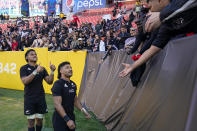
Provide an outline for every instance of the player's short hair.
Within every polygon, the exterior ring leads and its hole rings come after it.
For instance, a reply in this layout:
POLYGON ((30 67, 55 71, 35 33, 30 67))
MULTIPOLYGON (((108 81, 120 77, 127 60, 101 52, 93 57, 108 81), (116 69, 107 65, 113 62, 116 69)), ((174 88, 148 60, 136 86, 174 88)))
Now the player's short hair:
POLYGON ((28 59, 26 58, 30 52, 35 51, 33 52, 37 52, 33 49, 28 49, 30 50, 27 50, 25 54, 25 59, 27 63, 28 61, 28 59))
POLYGON ((61 72, 60 71, 62 67, 66 65, 70 65, 70 62, 66 61, 64 63, 63 61, 60 65, 59 63, 58 70, 58 79, 62 78, 61 77, 61 72))

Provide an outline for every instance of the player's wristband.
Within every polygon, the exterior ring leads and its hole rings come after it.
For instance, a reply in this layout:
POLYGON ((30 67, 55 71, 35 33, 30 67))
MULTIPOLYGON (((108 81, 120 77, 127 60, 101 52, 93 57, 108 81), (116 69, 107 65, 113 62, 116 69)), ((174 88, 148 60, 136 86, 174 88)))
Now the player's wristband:
POLYGON ((51 73, 49 74, 54 75, 54 71, 51 70, 51 73))
POLYGON ((32 74, 35 76, 37 73, 37 71, 35 69, 32 74))
POLYGON ((88 113, 84 107, 83 109, 82 107, 81 112, 84 112, 86 115, 88 113))
POLYGON ((66 115, 65 114, 64 118, 63 118, 66 123, 70 120, 72 120, 66 115))

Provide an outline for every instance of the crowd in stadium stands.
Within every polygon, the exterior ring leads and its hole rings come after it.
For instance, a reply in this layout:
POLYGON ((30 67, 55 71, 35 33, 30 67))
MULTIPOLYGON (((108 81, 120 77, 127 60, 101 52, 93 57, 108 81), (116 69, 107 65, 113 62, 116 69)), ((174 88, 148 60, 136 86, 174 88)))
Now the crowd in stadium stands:
POLYGON ((3 23, 4 20, 9 20, 9 15, 5 14, 0 14, 0 21, 3 23))
MULTIPOLYGON (((49 51, 66 51, 75 50, 73 51, 82 50, 86 50, 94 52, 97 51, 106 51, 110 49, 115 50, 119 50, 124 49, 125 40, 131 37, 130 30, 131 26, 132 27, 131 23, 134 19, 135 15, 137 16, 136 12, 132 10, 129 11, 131 17, 128 21, 123 18, 127 11, 126 8, 122 9, 117 4, 114 9, 119 11, 119 17, 115 19, 109 20, 102 19, 95 25, 91 23, 81 23, 79 26, 79 20, 74 18, 74 22, 68 23, 59 18, 44 17, 39 23, 35 18, 34 23, 32 29, 29 24, 31 20, 24 20, 20 18, 16 20, 15 24, 8 25, 6 30, 3 31, 0 27, 0 51, 22 51, 26 48, 31 47, 36 48, 47 47, 49 51)), ((118 16, 118 12, 113 15, 118 16)))
MULTIPOLYGON (((126 8, 121 8, 122 5, 116 4, 113 11, 113 16, 117 19, 108 20, 102 19, 95 25, 91 23, 81 23, 79 26, 79 21, 77 17, 70 24, 64 21, 59 18, 43 17, 41 24, 39 24, 34 18, 34 24, 33 28, 30 28, 29 21, 17 20, 15 24, 7 27, 7 30, 3 31, 0 27, 0 51, 21 51, 25 48, 32 47, 34 48, 39 47, 47 47, 49 51, 66 51, 75 50, 73 51, 82 50, 87 50, 93 52, 97 51, 120 50, 126 50, 128 54, 132 54, 138 50, 139 54, 143 54, 151 45, 157 36, 159 28, 153 32, 149 32, 149 33, 145 31, 145 24, 148 18, 147 12, 148 13, 150 9, 143 5, 141 6, 137 6, 128 11, 126 8), (124 15, 129 13, 129 17, 128 20, 125 20, 124 15)), ((159 12, 162 10, 157 10, 154 12, 159 12)))

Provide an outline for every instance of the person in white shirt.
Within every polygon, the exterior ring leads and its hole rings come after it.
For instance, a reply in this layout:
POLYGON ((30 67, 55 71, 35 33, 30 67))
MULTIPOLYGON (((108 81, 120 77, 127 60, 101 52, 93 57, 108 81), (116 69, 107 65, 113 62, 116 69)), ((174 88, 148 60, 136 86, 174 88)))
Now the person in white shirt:
POLYGON ((43 43, 43 39, 42 41, 41 36, 40 34, 37 34, 37 39, 34 40, 32 46, 30 46, 34 48, 35 47, 42 47, 43 43))
POLYGON ((101 40, 99 46, 99 51, 105 51, 105 37, 103 36, 102 35, 101 40))

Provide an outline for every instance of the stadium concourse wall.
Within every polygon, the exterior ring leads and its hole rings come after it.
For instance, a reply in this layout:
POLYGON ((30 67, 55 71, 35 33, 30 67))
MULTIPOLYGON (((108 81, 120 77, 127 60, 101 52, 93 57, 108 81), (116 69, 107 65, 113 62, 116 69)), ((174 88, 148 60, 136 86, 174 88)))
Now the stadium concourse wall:
MULTIPOLYGON (((46 68, 46 69, 50 74, 50 69, 49 64, 50 62, 56 66, 56 70, 54 73, 54 77, 56 81, 57 79, 57 69, 59 64, 64 61, 68 61, 70 62, 73 69, 73 76, 71 79, 76 83, 78 88, 77 93, 78 93, 85 64, 86 57, 87 53, 86 51, 70 52, 59 52, 61 51, 53 52, 49 52, 47 48, 33 48, 35 49, 38 56, 38 61, 37 63, 46 68)), ((12 51, 0 52, 0 86, 1 88, 5 88, 19 90, 24 90, 24 86, 20 78, 20 67, 28 63, 25 60, 25 56, 26 48, 25 51, 12 51)), ((51 89, 52 85, 48 85, 44 80, 44 86, 45 92, 51 94, 51 89)))
POLYGON ((141 79, 141 81, 137 87, 133 87, 129 77, 123 78, 119 78, 119 73, 123 68, 120 63, 132 63, 131 56, 129 56, 124 52, 119 51, 117 52, 113 52, 103 63, 99 63, 100 58, 105 54, 101 53, 91 53, 87 54, 86 64, 83 75, 79 96, 81 102, 91 110, 105 125, 109 131, 197 131, 197 123, 196 125, 197 117, 197 35, 183 38, 177 40, 173 40, 156 56, 147 63, 146 70, 141 79))

